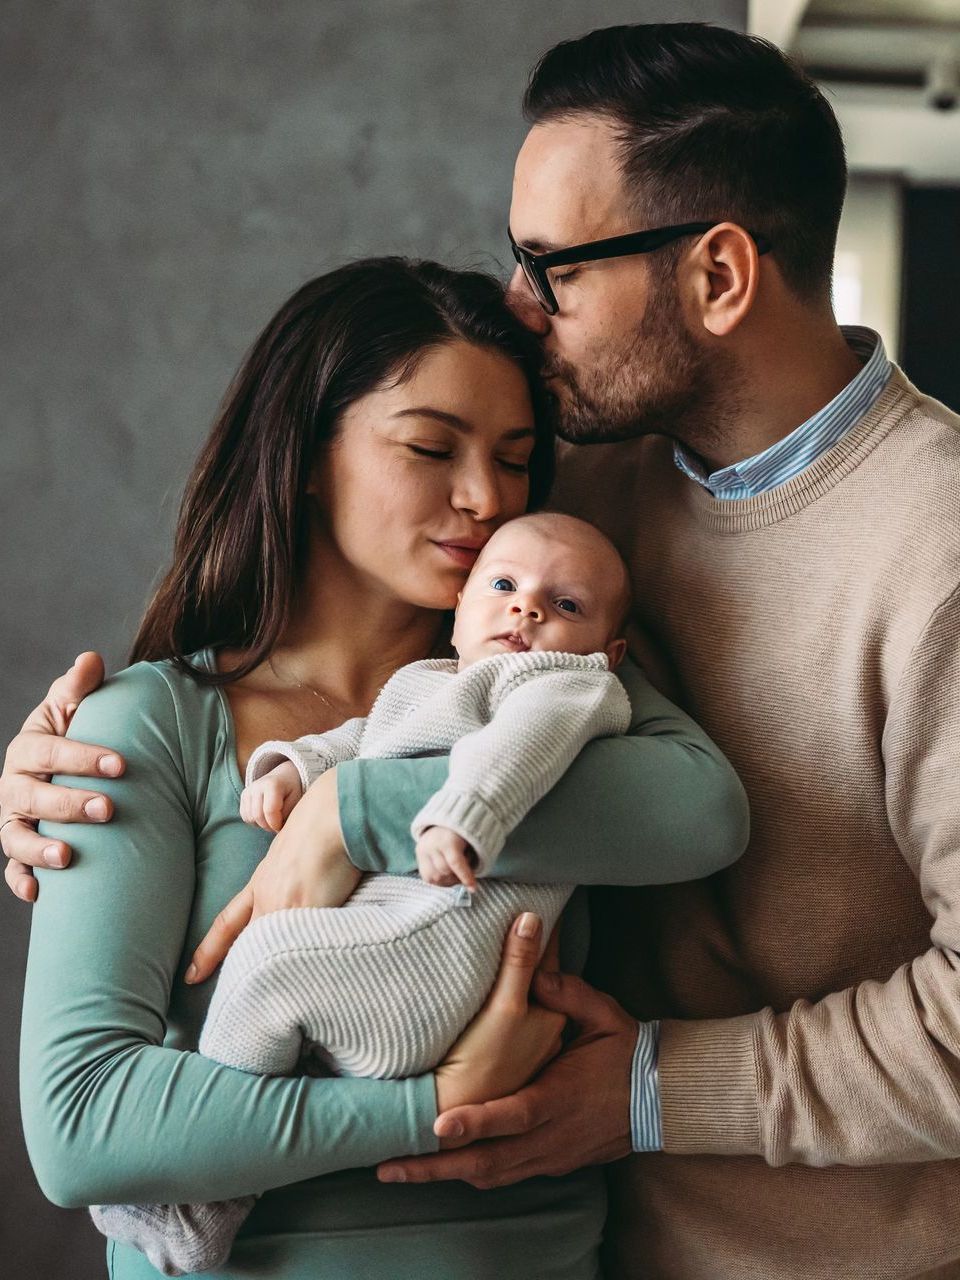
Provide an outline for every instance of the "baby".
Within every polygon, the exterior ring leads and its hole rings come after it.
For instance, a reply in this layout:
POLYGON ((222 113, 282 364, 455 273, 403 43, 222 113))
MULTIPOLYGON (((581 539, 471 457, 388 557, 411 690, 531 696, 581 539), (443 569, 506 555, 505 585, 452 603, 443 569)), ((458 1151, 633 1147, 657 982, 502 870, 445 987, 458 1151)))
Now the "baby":
MULTIPOLYGON (((311 782, 335 764, 354 758, 450 753, 448 780, 418 813, 411 827, 420 877, 366 876, 343 908, 294 908, 260 917, 243 932, 225 960, 201 1036, 200 1051, 227 1065, 264 1074, 286 1074, 303 1065, 305 1050, 333 1073, 389 1078, 421 1074, 435 1067, 479 1009, 495 978, 505 934, 518 913, 530 909, 541 916, 547 938, 574 886, 485 880, 511 831, 559 779, 588 741, 628 730, 630 702, 612 671, 624 657, 623 627, 630 602, 628 572, 613 545, 593 526, 566 516, 543 514, 518 518, 499 529, 483 548, 459 597, 452 638, 457 659, 428 659, 400 668, 384 686, 369 716, 352 720, 325 734, 261 745, 250 759, 241 805, 243 820, 277 831, 311 782)), ((206 1270, 222 1264, 255 1197, 204 1205, 96 1206, 91 1213, 103 1233, 139 1247, 165 1275, 206 1270)))

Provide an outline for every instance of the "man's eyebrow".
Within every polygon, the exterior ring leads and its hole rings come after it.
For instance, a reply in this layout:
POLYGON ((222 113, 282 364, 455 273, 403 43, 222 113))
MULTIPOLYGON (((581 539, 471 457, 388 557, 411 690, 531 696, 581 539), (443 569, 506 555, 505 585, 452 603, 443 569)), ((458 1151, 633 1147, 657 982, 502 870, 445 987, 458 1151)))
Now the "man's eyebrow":
MULTIPOLYGON (((471 430, 470 424, 462 418, 455 414, 428 406, 419 406, 398 411, 391 415, 393 418, 412 417, 426 417, 434 419, 463 432, 467 432, 471 430)), ((511 440, 535 437, 535 430, 531 427, 523 427, 509 430, 503 433, 502 438, 511 440)))
POLYGON ((553 252, 560 248, 564 247, 553 242, 538 239, 526 240, 519 240, 514 237, 514 241, 519 247, 527 250, 532 253, 537 254, 549 252, 553 252))

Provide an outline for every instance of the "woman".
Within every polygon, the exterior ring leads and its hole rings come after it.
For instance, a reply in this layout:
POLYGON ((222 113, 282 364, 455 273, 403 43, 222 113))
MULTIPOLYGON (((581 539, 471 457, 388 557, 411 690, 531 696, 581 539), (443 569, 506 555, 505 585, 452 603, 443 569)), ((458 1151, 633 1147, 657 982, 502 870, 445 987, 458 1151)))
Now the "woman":
MULTIPOLYGON (((219 910, 231 898, 254 911, 314 901, 336 865, 356 875, 344 858, 334 776, 330 793, 328 869, 296 868, 295 845, 280 838, 265 859, 267 837, 238 819, 239 779, 252 748, 266 738, 293 738, 365 713, 392 670, 444 646, 446 615, 480 546, 501 523, 543 500, 553 457, 535 379, 536 353, 488 278, 395 259, 347 266, 302 288, 268 325, 242 367, 186 491, 171 568, 146 613, 129 668, 78 708, 71 734, 122 750, 128 777, 105 788, 123 802, 112 824, 80 829, 74 875, 46 878, 34 918, 23 1023, 24 1119, 29 1150, 44 1190, 60 1204, 209 1200, 265 1191, 236 1244, 226 1276, 527 1276, 533 1247, 539 1276, 593 1277, 604 1201, 596 1170, 482 1194, 466 1186, 386 1187, 365 1167, 390 1156, 432 1149, 436 1112, 469 1097, 509 1093, 541 1065, 557 1034, 547 1017, 517 1018, 509 1029, 483 1013, 465 1039, 473 1047, 426 1078, 402 1081, 262 1079, 218 1067, 194 1052, 210 988, 182 982, 187 961, 219 910)), ((610 822, 606 857, 585 856, 579 880, 632 883, 703 874, 740 853, 738 806, 714 807, 740 791, 708 740, 634 674, 628 685, 635 711, 632 735, 578 761, 577 786, 602 788, 610 822), (664 782, 674 772, 703 796, 702 823, 662 822, 664 782), (677 841, 650 858, 637 836, 647 824, 677 841)), ((120 1280, 157 1275, 136 1251, 110 1245, 110 1272, 120 1280)), ((27 737, 10 748, 1 820, 17 812, 6 789, 37 744, 27 737)), ((546 848, 584 843, 564 809, 560 798, 546 848)), ((546 858, 536 879, 554 878, 546 858)))

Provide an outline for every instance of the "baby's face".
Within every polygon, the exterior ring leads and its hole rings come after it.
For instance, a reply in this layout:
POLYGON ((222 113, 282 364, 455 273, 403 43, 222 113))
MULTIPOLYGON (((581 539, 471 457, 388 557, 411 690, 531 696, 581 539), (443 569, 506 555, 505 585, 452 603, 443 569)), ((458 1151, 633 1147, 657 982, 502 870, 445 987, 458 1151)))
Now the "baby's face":
POLYGON ((621 659, 624 645, 616 634, 623 609, 623 572, 616 554, 589 529, 580 530, 574 521, 557 522, 561 528, 533 519, 508 523, 487 542, 463 589, 452 634, 461 669, 483 658, 506 652, 549 651, 583 654, 606 651, 612 668, 621 659))

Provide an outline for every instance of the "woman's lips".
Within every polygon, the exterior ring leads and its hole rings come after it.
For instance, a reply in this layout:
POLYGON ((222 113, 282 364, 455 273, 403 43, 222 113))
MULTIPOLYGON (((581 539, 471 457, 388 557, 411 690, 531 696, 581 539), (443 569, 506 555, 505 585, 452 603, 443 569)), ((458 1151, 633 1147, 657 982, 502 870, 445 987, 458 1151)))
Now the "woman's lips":
POLYGON ((434 544, 459 566, 468 569, 472 568, 479 555, 482 544, 475 545, 444 542, 438 542, 434 544))

